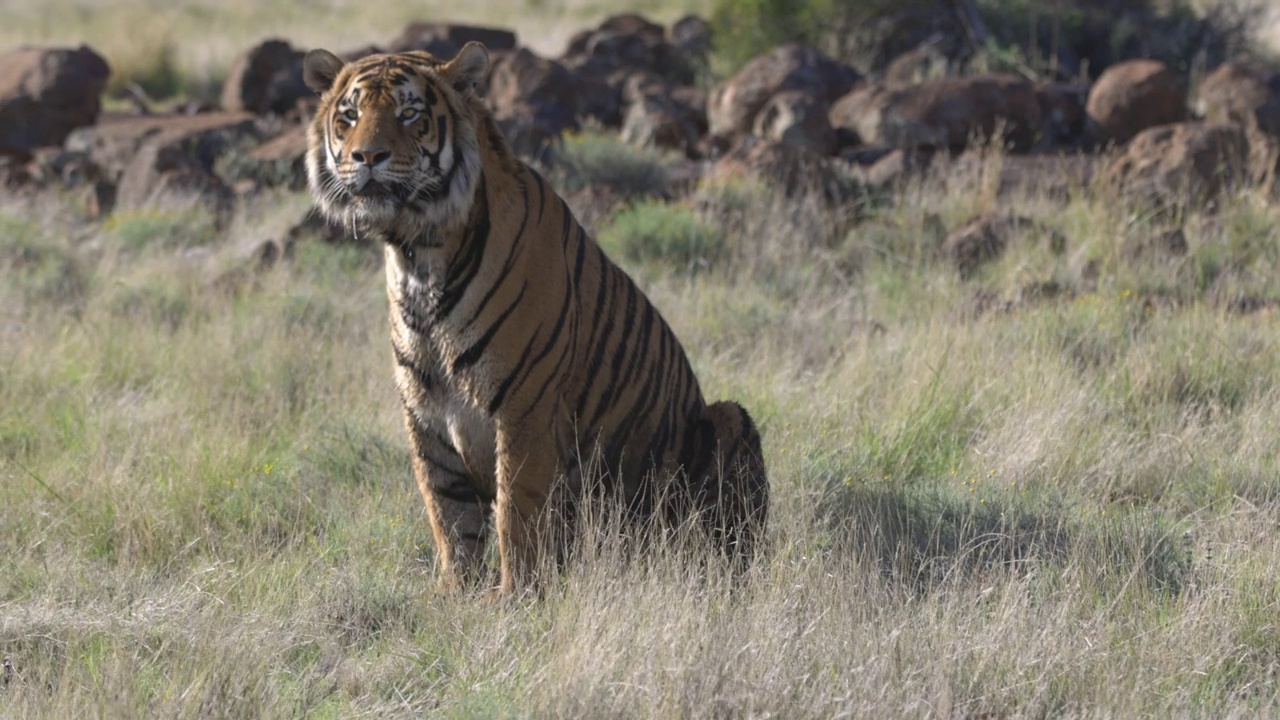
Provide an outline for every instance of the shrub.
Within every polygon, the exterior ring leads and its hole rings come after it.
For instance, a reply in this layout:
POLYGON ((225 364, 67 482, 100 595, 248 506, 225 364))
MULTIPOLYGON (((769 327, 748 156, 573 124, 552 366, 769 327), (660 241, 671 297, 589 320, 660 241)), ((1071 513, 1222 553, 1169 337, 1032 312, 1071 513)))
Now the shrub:
POLYGON ((703 222, 687 207, 652 201, 644 201, 620 211, 609 225, 601 231, 599 241, 609 255, 637 263, 653 262, 691 271, 712 265, 723 256, 724 237, 718 230, 703 222))
POLYGON ((605 185, 625 196, 665 194, 668 186, 667 163, 665 157, 656 151, 637 148, 622 142, 616 134, 597 130, 589 130, 568 135, 551 163, 550 171, 553 176, 553 183, 561 192, 574 192, 588 186, 605 185))
POLYGON ((936 42, 947 56, 962 60, 978 60, 978 68, 1095 75, 1112 63, 1137 57, 1161 59, 1183 73, 1199 61, 1212 66, 1247 52, 1263 4, 1248 5, 1240 0, 1224 0, 1199 14, 1188 0, 1161 3, 1150 0, 1075 0, 1052 4, 1029 0, 976 0, 974 5, 984 31, 973 29, 966 36, 961 29, 972 23, 954 3, 936 0, 739 0, 715 0, 711 16, 716 46, 716 68, 723 73, 731 73, 752 57, 786 41, 809 43, 864 71, 877 70, 896 57, 926 41, 936 42))

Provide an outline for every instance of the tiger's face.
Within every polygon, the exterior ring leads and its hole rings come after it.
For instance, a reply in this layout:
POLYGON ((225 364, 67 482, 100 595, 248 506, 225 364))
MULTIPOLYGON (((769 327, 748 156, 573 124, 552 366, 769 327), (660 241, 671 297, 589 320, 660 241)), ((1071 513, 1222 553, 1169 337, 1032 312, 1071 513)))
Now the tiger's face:
POLYGON ((475 129, 474 88, 488 67, 488 53, 481 44, 469 43, 448 63, 424 52, 369 56, 348 64, 325 50, 313 50, 304 58, 304 80, 322 99, 308 132, 307 170, 310 188, 319 208, 331 220, 359 230, 387 230, 396 225, 439 226, 465 218, 481 170, 475 129))

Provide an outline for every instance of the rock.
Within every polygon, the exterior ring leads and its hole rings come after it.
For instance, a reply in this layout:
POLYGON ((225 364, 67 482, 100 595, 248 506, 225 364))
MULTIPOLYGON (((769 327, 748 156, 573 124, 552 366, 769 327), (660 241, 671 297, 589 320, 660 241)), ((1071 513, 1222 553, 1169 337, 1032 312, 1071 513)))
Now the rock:
POLYGON ((1028 150, 1038 140, 1043 127, 1040 102, 1031 83, 1012 75, 987 76, 939 79, 897 89, 864 86, 837 100, 829 112, 832 127, 851 129, 867 144, 912 148, 920 147, 961 150, 973 140, 986 141, 997 138, 1020 151, 1028 150))
POLYGON ((1200 204, 1211 202, 1224 193, 1250 181, 1249 143, 1246 131, 1234 123, 1215 124, 1196 122, 1186 122, 1159 126, 1143 131, 1133 138, 1107 168, 1106 179, 1113 188, 1158 205, 1200 204))
POLYGON ((261 115, 286 113, 293 109, 300 99, 315 95, 303 82, 302 65, 303 51, 295 49, 286 41, 273 39, 265 41, 241 55, 233 63, 222 88, 221 105, 224 110, 235 112, 246 111, 261 115))
POLYGON ((252 190, 262 187, 285 187, 292 190, 302 190, 306 188, 305 154, 307 146, 306 127, 295 125, 246 153, 235 152, 224 155, 217 167, 218 174, 236 186, 252 190))
POLYGON ((669 40, 676 50, 699 63, 705 63, 711 52, 711 28, 707 20, 697 15, 686 15, 674 23, 670 29, 669 40))
POLYGON ((1042 124, 1041 147, 1077 146, 1083 138, 1085 127, 1085 104, 1087 97, 1087 89, 1065 83, 1043 83, 1036 86, 1035 92, 1041 108, 1042 124))
POLYGON ((100 96, 106 86, 110 70, 105 60, 88 46, 83 45, 76 49, 44 49, 25 47, 0 56, 0 152, 24 151, 44 146, 60 145, 73 129, 93 124, 100 110, 100 96))
POLYGON ((937 79, 948 76, 951 66, 951 60, 944 51, 944 36, 939 34, 894 59, 885 67, 883 83, 890 88, 905 87, 929 80, 937 79))
POLYGON ((962 277, 971 277, 983 265, 999 258, 1010 244, 1018 237, 1040 229, 1036 222, 1024 217, 987 214, 974 218, 948 235, 943 242, 942 251, 962 277))
POLYGON ((633 75, 644 74, 655 76, 672 85, 692 84, 694 77, 694 65, 692 60, 667 41, 664 28, 637 14, 629 13, 609 17, 597 27, 582 32, 573 37, 560 61, 574 76, 584 99, 581 114, 597 121, 605 127, 616 128, 622 124, 627 103, 623 96, 626 84, 633 75))
POLYGON ((665 41, 665 31, 662 25, 653 22, 638 13, 622 13, 605 18, 597 27, 579 32, 570 40, 564 55, 573 55, 587 52, 588 46, 595 40, 598 33, 641 36, 652 42, 665 41))
POLYGON ((888 189, 928 170, 933 159, 933 152, 921 149, 899 149, 892 150, 870 163, 863 173, 864 180, 869 187, 875 189, 888 189))
POLYGON ((521 48, 494 58, 489 79, 486 101, 505 130, 519 127, 521 134, 551 137, 557 137, 566 130, 577 129, 580 108, 585 104, 580 85, 569 71, 559 62, 538 56, 527 49, 521 48))
POLYGON ((1092 86, 1086 103, 1087 131, 1094 142, 1123 144, 1147 128, 1186 120, 1186 88, 1182 80, 1162 62, 1144 59, 1122 62, 1107 68, 1092 86))
POLYGON ((517 38, 515 33, 509 30, 497 28, 448 23, 428 22, 413 22, 406 26, 402 32, 388 46, 387 52, 404 52, 414 50, 425 50, 443 59, 453 58, 467 42, 473 41, 482 43, 489 51, 506 50, 514 50, 517 45, 517 38))
POLYGON ((778 93, 771 97, 756 115, 753 127, 753 134, 766 140, 780 142, 798 146, 819 155, 830 155, 836 150, 836 135, 829 122, 827 104, 821 102, 805 91, 791 90, 778 93))
POLYGON ((863 195, 863 185, 851 167, 841 159, 823 157, 800 146, 746 136, 743 140, 722 157, 714 166, 712 175, 723 177, 753 176, 792 197, 814 194, 830 204, 844 204, 863 195))
POLYGON ((1211 123, 1235 122, 1250 131, 1258 131, 1272 137, 1280 137, 1280 98, 1260 72, 1252 68, 1234 63, 1224 63, 1204 78, 1199 87, 1194 106, 1196 115, 1211 123))
POLYGON ((628 104, 620 137, 624 142, 643 147, 657 147, 676 150, 690 156, 695 154, 700 132, 694 121, 690 119, 691 110, 682 106, 671 96, 657 93, 643 95, 628 104))
POLYGON ((752 130, 756 115, 772 97, 780 92, 794 90, 807 92, 819 103, 829 104, 850 91, 861 78, 855 70, 826 56, 815 48, 797 44, 786 44, 751 60, 731 78, 713 89, 708 104, 709 131, 714 137, 729 138, 748 133, 752 130))
POLYGON ((214 173, 215 163, 227 152, 256 140, 259 133, 253 114, 218 112, 192 116, 154 116, 123 118, 78 130, 69 137, 66 143, 67 150, 85 153, 101 171, 103 178, 117 185, 116 206, 122 209, 132 209, 159 202, 171 194, 197 195, 211 203, 218 212, 229 209, 231 192, 214 173))

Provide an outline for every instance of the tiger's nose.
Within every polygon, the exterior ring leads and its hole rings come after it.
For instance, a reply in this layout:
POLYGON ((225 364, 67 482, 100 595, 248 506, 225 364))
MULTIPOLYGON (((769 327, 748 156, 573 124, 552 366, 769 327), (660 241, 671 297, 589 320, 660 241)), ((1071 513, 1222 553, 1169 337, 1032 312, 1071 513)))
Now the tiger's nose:
POLYGON ((387 148, 378 147, 376 148, 363 148, 351 151, 351 156, 358 163, 371 167, 375 166, 385 161, 391 156, 391 152, 387 148))

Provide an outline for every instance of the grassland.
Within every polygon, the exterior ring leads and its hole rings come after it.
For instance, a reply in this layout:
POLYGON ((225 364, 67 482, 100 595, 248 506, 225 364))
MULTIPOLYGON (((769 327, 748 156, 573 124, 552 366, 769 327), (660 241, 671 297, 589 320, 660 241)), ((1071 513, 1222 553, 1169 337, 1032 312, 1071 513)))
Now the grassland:
MULTIPOLYGON (((542 598, 488 605, 432 592, 434 551, 412 480, 395 397, 377 252, 303 242, 292 259, 253 273, 238 272, 234 246, 275 233, 305 196, 261 196, 222 232, 200 208, 161 207, 82 225, 61 202, 0 209, 0 649, 15 669, 0 697, 0 717, 1258 717, 1280 713, 1280 433, 1280 319, 1268 309, 1280 258, 1279 210, 1264 194, 1240 194, 1215 214, 1186 214, 1187 255, 1134 257, 1125 244, 1162 229, 1162 221, 1101 187, 1079 185, 1064 199, 1020 190, 997 198, 987 172, 951 171, 852 209, 781 195, 746 182, 708 183, 687 202, 598 211, 601 242, 631 270, 682 338, 710 397, 738 397, 760 420, 774 492, 770 555, 736 593, 719 577, 697 579, 674 547, 622 564, 607 543, 574 564, 542 598), (1029 236, 972 279, 962 281, 940 251, 940 230, 1004 203, 1043 220, 1068 240, 1062 253, 1029 236), (1265 309, 1237 312, 1241 296, 1265 309)), ((587 174, 606 155, 649 178, 663 159, 600 149, 600 138, 576 138, 565 152, 587 174)))

